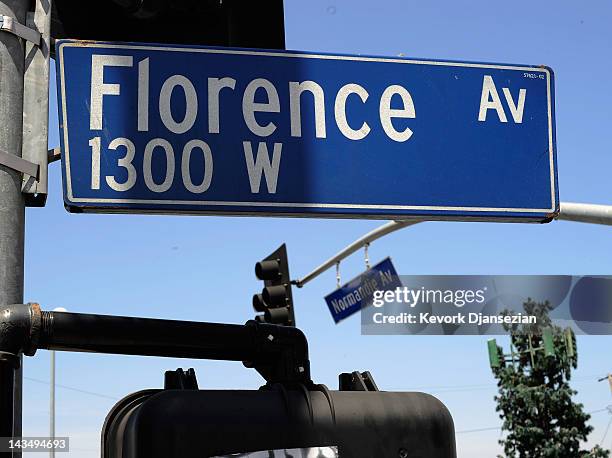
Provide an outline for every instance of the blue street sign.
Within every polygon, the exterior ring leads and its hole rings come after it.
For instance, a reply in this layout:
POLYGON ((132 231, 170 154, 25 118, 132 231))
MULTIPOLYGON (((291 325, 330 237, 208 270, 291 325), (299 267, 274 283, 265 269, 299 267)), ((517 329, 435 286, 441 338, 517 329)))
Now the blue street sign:
POLYGON ((552 70, 547 67, 466 63, 273 51, 67 41, 57 45, 57 65, 65 202, 70 211, 140 212, 359 217, 402 219, 417 216, 433 219, 509 220, 549 221, 559 210, 556 171, 552 70))
POLYGON ((336 323, 372 304, 375 291, 394 291, 403 285, 392 263, 390 258, 386 258, 363 273, 350 281, 325 297, 325 299, 333 318, 336 323))

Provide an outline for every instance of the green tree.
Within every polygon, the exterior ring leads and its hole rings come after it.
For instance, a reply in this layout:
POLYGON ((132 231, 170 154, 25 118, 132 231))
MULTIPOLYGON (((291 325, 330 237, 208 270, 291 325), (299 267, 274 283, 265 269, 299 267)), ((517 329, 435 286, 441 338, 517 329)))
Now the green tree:
MULTIPOLYGON (((582 404, 574 402, 572 398, 577 392, 570 387, 571 371, 577 367, 577 355, 573 333, 568 337, 561 328, 553 325, 549 316, 550 302, 537 303, 530 299, 524 303, 525 314, 537 316, 537 324, 506 326, 506 330, 510 332, 513 360, 492 369, 498 382, 499 392, 495 399, 500 417, 503 421, 502 428, 507 434, 500 442, 507 458, 544 458, 609 457, 609 452, 598 447, 589 451, 581 449, 580 445, 594 428, 587 423, 591 416, 584 412, 582 404), (547 328, 551 330, 554 347, 554 356, 546 354, 543 349, 535 350, 544 347, 542 332, 547 328)), ((498 352, 502 354, 502 348, 498 346, 498 352)))

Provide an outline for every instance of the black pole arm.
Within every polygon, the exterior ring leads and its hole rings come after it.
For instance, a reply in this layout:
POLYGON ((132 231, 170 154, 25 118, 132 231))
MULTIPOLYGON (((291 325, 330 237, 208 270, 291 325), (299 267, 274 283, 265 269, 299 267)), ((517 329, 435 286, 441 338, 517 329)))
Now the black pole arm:
POLYGON ((196 322, 73 313, 42 311, 37 304, 0 306, 0 357, 17 365, 20 353, 32 356, 37 349, 184 358, 242 361, 245 366, 256 369, 268 383, 311 383, 307 340, 299 329, 260 323, 250 321, 243 325, 196 322))
POLYGON ((240 361, 254 358, 256 353, 254 332, 247 327, 240 325, 203 323, 141 318, 57 312, 42 312, 42 330, 38 347, 41 349, 155 356, 240 361))

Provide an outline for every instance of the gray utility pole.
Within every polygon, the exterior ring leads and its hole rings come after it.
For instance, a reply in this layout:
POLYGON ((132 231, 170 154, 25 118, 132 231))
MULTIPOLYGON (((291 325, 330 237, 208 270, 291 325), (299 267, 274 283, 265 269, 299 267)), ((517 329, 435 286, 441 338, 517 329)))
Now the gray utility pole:
MULTIPOLYGON (((55 440, 55 419, 56 411, 55 407, 56 371, 56 353, 55 349, 50 351, 51 356, 50 363, 50 429, 49 436, 52 441, 55 440)), ((50 458, 55 458, 55 448, 52 447, 49 454, 50 458)), ((53 309, 54 312, 66 312, 67 310, 61 307, 53 309)))
MULTIPOLYGON (((22 173, 0 164, 0 305, 23 303, 25 202, 22 193, 22 173)), ((24 81, 25 43, 17 35, 0 30, 0 151, 9 155, 21 157, 22 153, 23 85, 24 81)), ((0 0, 0 15, 11 18, 21 24, 25 24, 29 0, 0 0)), ((21 437, 21 397, 22 374, 20 369, 13 380, 15 421, 12 432, 2 431, 1 436, 21 437)), ((14 453, 15 458, 22 455, 14 453)), ((12 384, 8 380, 2 383, 12 384)))
MULTIPOLYGON (((55 386, 56 364, 56 354, 55 350, 51 350, 51 355, 50 388, 50 436, 49 436, 52 441, 55 440, 55 386)), ((55 449, 50 447, 49 458, 55 458, 55 449)))

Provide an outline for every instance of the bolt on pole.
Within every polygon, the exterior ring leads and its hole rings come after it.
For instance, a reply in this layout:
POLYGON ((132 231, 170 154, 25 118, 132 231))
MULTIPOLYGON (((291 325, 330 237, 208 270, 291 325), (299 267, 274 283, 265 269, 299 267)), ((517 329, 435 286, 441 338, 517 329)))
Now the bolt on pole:
MULTIPOLYGON (((25 206, 22 191, 22 177, 20 173, 0 165, 0 305, 23 303, 25 206)), ((23 39, 5 31, 0 31, 0 150, 18 157, 22 156, 22 124, 24 67, 25 57, 23 39)), ((15 371, 14 386, 14 423, 11 431, 2 431, 3 436, 21 437, 21 410, 22 398, 21 393, 22 377, 21 370, 15 371)), ((29 0, 0 0, 0 15, 8 16, 24 25, 26 20, 26 12, 29 4, 29 0)), ((22 453, 13 453, 13 457, 20 457, 22 453)))

